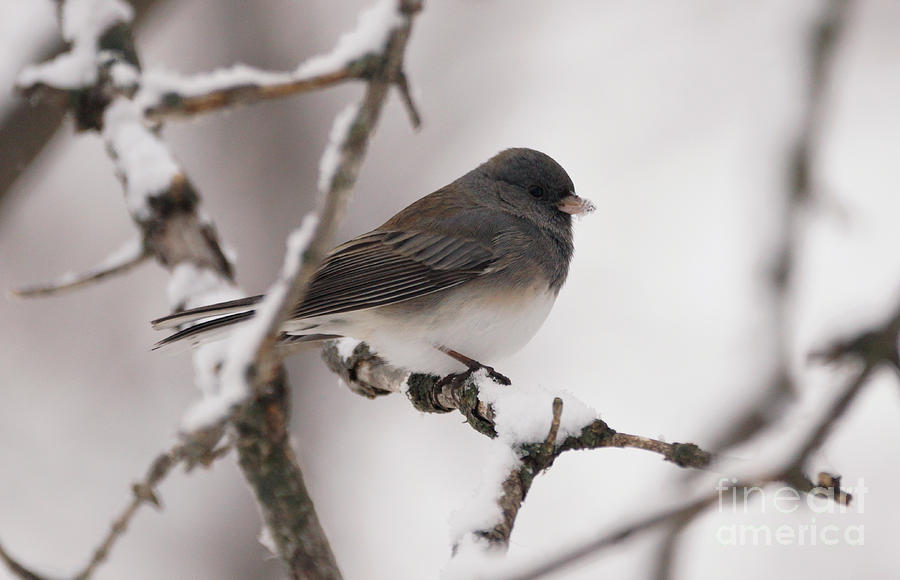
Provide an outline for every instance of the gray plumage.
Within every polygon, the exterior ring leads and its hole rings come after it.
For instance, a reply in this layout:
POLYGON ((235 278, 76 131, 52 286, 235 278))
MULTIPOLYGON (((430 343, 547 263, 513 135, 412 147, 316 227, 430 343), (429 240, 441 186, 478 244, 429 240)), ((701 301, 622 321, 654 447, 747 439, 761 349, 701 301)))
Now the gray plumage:
MULTIPOLYGON (((479 297, 494 290, 499 294, 530 291, 538 287, 555 297, 566 278, 573 250, 571 213, 589 211, 590 205, 574 195, 574 187, 567 173, 548 155, 529 149, 508 149, 446 186, 408 206, 378 228, 336 247, 325 259, 311 281, 304 300, 296 308, 286 331, 292 334, 322 333, 331 336, 358 312, 371 311, 401 319, 422 309, 434 309, 465 292, 475 292, 479 297)), ((195 340, 253 317, 253 306, 262 299, 261 295, 184 311, 153 321, 154 328, 169 328, 202 319, 200 323, 184 329, 158 343, 157 347, 185 339, 195 340)), ((478 353, 462 353, 475 358, 478 353)))

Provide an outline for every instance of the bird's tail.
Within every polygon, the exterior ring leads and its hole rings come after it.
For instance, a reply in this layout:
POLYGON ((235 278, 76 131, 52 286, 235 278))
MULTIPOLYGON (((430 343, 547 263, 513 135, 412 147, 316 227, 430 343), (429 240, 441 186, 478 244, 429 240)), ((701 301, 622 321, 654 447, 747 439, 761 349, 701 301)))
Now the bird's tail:
POLYGON ((154 350, 170 346, 176 343, 184 341, 197 344, 212 340, 226 333, 233 325, 251 318, 256 314, 254 308, 245 311, 221 316, 202 321, 182 329, 156 343, 153 347, 154 350))
MULTIPOLYGON (((198 344, 221 338, 233 329, 235 325, 252 318, 255 314, 255 306, 263 299, 263 295, 249 297, 208 305, 179 312, 151 321, 152 328, 159 330, 172 329, 187 324, 191 325, 178 331, 155 344, 153 350, 167 347, 180 342, 198 344)), ((298 329, 292 329, 292 334, 279 336, 279 345, 288 347, 310 342, 339 338, 340 335, 321 333, 298 334, 315 329, 318 325, 314 323, 298 329)))
POLYGON ((251 317, 255 307, 263 298, 263 294, 249 297, 207 305, 178 312, 151 321, 152 327, 157 330, 171 329, 185 324, 215 317, 221 317, 226 315, 251 313, 251 317))

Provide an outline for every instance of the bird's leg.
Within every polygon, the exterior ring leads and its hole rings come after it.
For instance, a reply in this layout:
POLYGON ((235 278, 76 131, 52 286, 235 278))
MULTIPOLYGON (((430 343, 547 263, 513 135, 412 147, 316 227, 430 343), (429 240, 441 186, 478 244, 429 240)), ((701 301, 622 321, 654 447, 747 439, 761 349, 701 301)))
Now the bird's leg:
POLYGON ((509 386, 512 382, 506 376, 498 372, 492 367, 485 365, 454 350, 446 347, 437 347, 443 352, 466 366, 468 370, 466 374, 470 374, 478 369, 482 369, 486 370, 489 377, 496 383, 509 386))

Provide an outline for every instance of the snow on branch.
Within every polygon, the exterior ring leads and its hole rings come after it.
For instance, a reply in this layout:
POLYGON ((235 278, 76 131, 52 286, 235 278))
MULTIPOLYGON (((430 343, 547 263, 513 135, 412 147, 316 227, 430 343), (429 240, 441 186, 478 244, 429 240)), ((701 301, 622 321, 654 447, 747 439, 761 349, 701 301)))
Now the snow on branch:
MULTIPOLYGON (((813 481, 805 475, 810 457, 824 443, 875 373, 882 369, 889 369, 900 375, 900 353, 897 348, 900 337, 900 303, 897 308, 882 324, 836 343, 812 357, 827 363, 844 365, 854 369, 843 385, 829 392, 807 388, 800 400, 777 422, 731 453, 737 454, 751 452, 757 455, 751 461, 723 458, 710 462, 711 471, 736 476, 716 479, 714 493, 697 494, 686 503, 670 507, 614 531, 604 533, 529 570, 509 576, 509 580, 531 580, 559 570, 639 533, 667 523, 677 525, 681 522, 688 522, 716 503, 722 493, 732 489, 763 488, 774 483, 784 483, 799 491, 844 505, 852 502, 852 495, 841 487, 841 477, 821 471, 813 481)), ((712 488, 712 480, 701 480, 694 485, 695 489, 712 488)))
MULTIPOLYGON (((896 346, 900 335, 900 307, 896 315, 880 328, 835 346, 823 355, 834 361, 842 357, 862 358, 864 362, 857 376, 843 388, 830 395, 811 393, 793 413, 788 413, 791 430, 773 426, 767 436, 775 438, 771 453, 754 462, 723 460, 691 443, 670 443, 614 430, 590 408, 564 393, 561 397, 543 390, 520 385, 511 388, 494 384, 483 371, 459 375, 450 380, 416 374, 407 376, 383 367, 389 366, 361 342, 350 351, 335 342, 327 345, 322 354, 327 364, 355 391, 368 397, 403 391, 417 409, 424 412, 461 412, 472 429, 499 442, 484 472, 482 487, 471 503, 454 518, 455 553, 467 552, 461 559, 471 561, 473 548, 490 552, 507 547, 517 514, 536 476, 552 465, 556 457, 567 451, 610 447, 635 448, 655 453, 678 466, 734 475, 730 487, 784 483, 801 492, 825 495, 841 505, 851 502, 851 496, 840 488, 840 478, 827 473, 819 473, 815 482, 805 475, 809 455, 820 446, 873 371, 882 365, 900 369, 896 346)), ((666 506, 668 516, 653 516, 651 524, 640 523, 626 535, 678 518, 686 518, 715 500, 694 492, 697 499, 681 507, 666 506)), ((610 540, 604 539, 579 553, 608 546, 610 540)))
MULTIPOLYGON (((254 354, 246 360, 253 360, 237 376, 247 377, 248 383, 260 384, 275 377, 280 366, 280 357, 277 343, 283 322, 290 317, 296 304, 301 302, 314 272, 331 247, 335 231, 347 204, 367 149, 369 139, 375 128, 387 96, 388 89, 403 66, 403 59, 414 16, 421 7, 420 3, 402 0, 389 4, 398 17, 378 20, 388 28, 382 33, 377 34, 367 29, 366 37, 386 38, 373 69, 373 75, 368 79, 366 91, 360 103, 352 106, 337 118, 331 139, 323 155, 321 186, 325 195, 317 214, 317 219, 304 251, 292 257, 297 263, 285 265, 285 272, 291 272, 283 291, 272 300, 268 316, 260 318, 260 325, 253 340, 245 345, 254 354)), ((255 392, 253 385, 248 384, 247 393, 255 392)))
POLYGON ((44 63, 28 67, 20 74, 18 81, 19 87, 28 88, 40 85, 61 90, 71 90, 80 89, 96 84, 104 56, 103 52, 106 35, 120 25, 125 26, 129 25, 133 17, 133 10, 129 4, 120 0, 67 0, 59 7, 59 12, 62 36, 70 45, 69 50, 44 63))
POLYGON ((52 295, 80 288, 99 282, 115 275, 126 273, 136 266, 147 260, 150 256, 141 239, 135 239, 127 242, 97 265, 83 273, 67 273, 48 283, 25 286, 11 290, 12 295, 20 298, 44 296, 52 295))
POLYGON ((241 464, 259 500, 264 519, 279 556, 292 571, 315 570, 315 577, 340 578, 336 562, 313 509, 298 468, 282 477, 266 473, 265 466, 273 460, 289 467, 297 464, 286 438, 286 413, 284 371, 280 361, 285 351, 279 347, 283 323, 292 315, 295 305, 302 301, 310 280, 332 244, 332 239, 356 181, 371 136, 374 131, 390 87, 401 70, 414 16, 421 7, 420 3, 401 0, 390 7, 399 16, 386 20, 382 52, 377 56, 361 102, 336 121, 336 128, 324 155, 329 173, 323 181, 325 195, 315 217, 306 220, 303 226, 291 236, 281 279, 272 289, 257 313, 256 320, 233 336, 219 376, 218 395, 193 411, 187 420, 192 427, 220 424, 230 416, 236 427, 241 464), (296 510, 298 502, 310 509, 296 510))
MULTIPOLYGON (((292 71, 286 72, 265 71, 241 64, 207 73, 183 76, 166 72, 147 71, 136 99, 141 103, 147 118, 152 121, 195 115, 233 106, 251 104, 259 101, 279 98, 332 86, 349 80, 369 80, 378 75, 394 31, 406 25, 406 17, 422 8, 420 2, 407 0, 379 0, 376 4, 361 12, 355 29, 341 37, 331 52, 310 58, 292 71)), ((419 125, 419 115, 410 97, 406 78, 402 68, 395 68, 389 80, 398 87, 415 126, 419 125)))

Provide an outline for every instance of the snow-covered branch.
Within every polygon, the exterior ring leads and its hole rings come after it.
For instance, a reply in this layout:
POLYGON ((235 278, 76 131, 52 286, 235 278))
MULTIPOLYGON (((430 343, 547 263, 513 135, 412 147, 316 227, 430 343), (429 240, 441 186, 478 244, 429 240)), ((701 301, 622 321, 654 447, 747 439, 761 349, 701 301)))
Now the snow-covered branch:
MULTIPOLYGON (((876 371, 886 367, 900 374, 900 356, 897 345, 900 340, 900 306, 882 325, 835 344, 815 356, 827 362, 855 366, 855 370, 842 386, 830 392, 810 390, 775 424, 745 444, 746 450, 754 450, 758 456, 751 461, 728 459, 712 461, 709 466, 718 473, 737 476, 717 479, 713 494, 701 494, 683 504, 665 508, 654 514, 577 546, 527 571, 510 576, 510 580, 532 580, 558 570, 639 533, 664 524, 671 524, 678 530, 715 503, 722 493, 734 489, 763 488, 774 483, 785 483, 800 492, 820 496, 844 506, 852 501, 852 495, 841 487, 840 477, 824 472, 819 473, 814 481, 805 475, 810 456, 823 444, 876 371)), ((709 481, 696 483, 696 489, 710 488, 709 481)))
POLYGON ((280 362, 285 351, 279 346, 282 324, 292 315, 295 304, 301 302, 314 272, 331 247, 336 228, 347 204, 370 139, 378 120, 390 87, 402 73, 404 55, 414 16, 422 6, 417 2, 382 0, 377 10, 360 20, 365 33, 349 35, 353 39, 363 39, 377 44, 353 47, 374 61, 362 101, 341 113, 335 121, 330 142, 322 156, 320 186, 325 196, 318 212, 291 236, 281 279, 269 291, 252 322, 236 332, 229 343, 227 355, 222 361, 221 380, 215 396, 207 398, 202 411, 193 415, 192 425, 199 428, 204 422, 217 423, 224 417, 235 416, 240 462, 258 497, 266 524, 281 558, 296 575, 302 570, 318 578, 339 578, 340 573, 304 486, 299 468, 287 470, 284 477, 273 477, 264 467, 273 460, 288 467, 297 465, 287 441, 284 372, 280 362), (311 508, 296 509, 297 501, 311 508), (376 32, 373 21, 384 27, 376 32))
MULTIPOLYGON (((875 369, 885 365, 900 369, 896 345, 900 335, 900 311, 881 327, 833 347, 823 354, 831 361, 851 357, 863 360, 858 375, 832 394, 810 393, 784 418, 784 425, 773 426, 775 441, 762 450, 762 458, 752 462, 719 460, 711 453, 691 443, 675 443, 619 432, 597 417, 596 412, 568 396, 520 385, 505 388, 492 382, 483 372, 459 375, 450 381, 427 375, 405 375, 392 369, 363 343, 332 342, 322 351, 326 363, 355 391, 368 397, 403 391, 417 409, 426 412, 460 411, 474 430, 499 441, 495 456, 488 468, 481 491, 456 521, 456 550, 507 546, 517 514, 536 476, 549 467, 559 455, 567 451, 616 447, 641 449, 654 453, 679 466, 736 475, 730 486, 767 485, 778 481, 804 493, 824 493, 838 503, 849 503, 851 496, 840 488, 840 478, 821 472, 813 482, 805 473, 810 454, 820 446, 875 369)), ((686 521, 713 500, 703 496, 694 502, 652 518, 653 525, 641 523, 626 534, 612 534, 620 539, 665 522, 686 521)), ((609 538, 590 544, 598 549, 609 545, 609 538)), ((577 554, 591 552, 586 548, 577 554)))
MULTIPOLYGON (((293 239, 282 281, 273 288, 254 324, 242 330, 224 359, 212 360, 209 351, 198 350, 195 358, 200 386, 214 387, 193 417, 196 428, 184 436, 181 449, 192 449, 192 455, 212 453, 229 423, 235 427, 240 466, 255 492, 277 551, 293 577, 340 578, 340 573, 318 521, 287 436, 287 386, 275 345, 280 324, 303 294, 309 279, 330 245, 390 87, 399 86, 405 103, 411 105, 402 63, 414 16, 422 7, 417 0, 383 0, 362 15, 356 31, 342 38, 331 54, 311 60, 287 77, 234 68, 230 73, 178 83, 184 101, 209 99, 209 90, 230 95, 248 95, 247 82, 252 77, 259 95, 283 96, 293 91, 317 87, 336 80, 329 70, 345 70, 368 83, 363 101, 338 121, 322 165, 326 194, 317 218, 306 222, 307 227, 293 239), (221 361, 225 365, 217 382, 215 369, 221 361)), ((234 293, 232 267, 219 245, 213 225, 198 211, 199 195, 144 115, 154 89, 170 103, 175 99, 142 73, 129 28, 133 10, 122 0, 65 0, 60 6, 61 29, 71 49, 49 62, 24 70, 18 84, 30 96, 63 100, 74 114, 79 129, 100 131, 124 187, 127 209, 143 234, 139 247, 172 272, 169 293, 174 310, 234 293)), ((116 521, 83 575, 88 576, 102 561, 139 506, 155 498, 151 489, 156 479, 137 489, 133 501, 116 521)), ((138 259, 122 260, 78 279, 99 279, 124 268, 138 259)), ((28 571, 2 552, 11 570, 28 571)), ((169 453, 166 472, 177 460, 169 453)))
POLYGON ((67 273, 48 283, 31 285, 13 289, 10 294, 20 298, 44 296, 51 295, 76 289, 102 281, 109 277, 125 273, 150 258, 149 252, 144 248, 142 240, 135 239, 127 242, 96 266, 82 273, 67 273))
MULTIPOLYGON (((384 73, 385 49, 389 44, 392 31, 405 27, 405 17, 421 9, 420 2, 382 0, 360 13, 357 28, 341 37, 333 50, 326 54, 315 56, 302 63, 293 71, 281 72, 265 71, 241 64, 207 73, 184 76, 161 71, 149 71, 144 74, 135 99, 140 104, 147 119, 154 122, 172 118, 187 117, 266 100, 277 99, 325 88, 349 81, 371 81, 384 73)), ((392 67, 387 80, 397 87, 414 125, 419 126, 419 115, 409 93, 406 76, 401 66, 392 67)))

